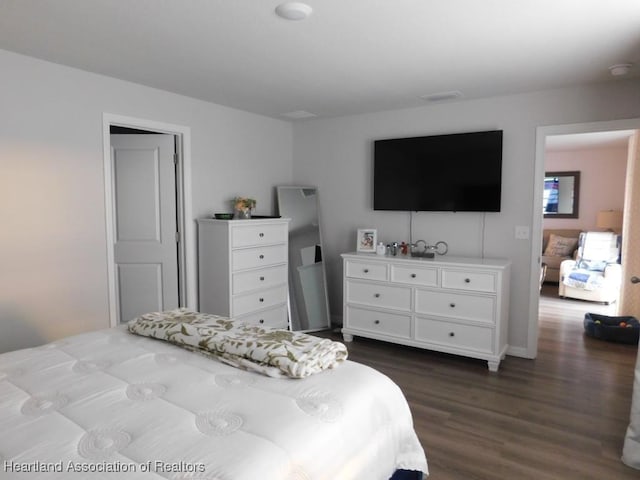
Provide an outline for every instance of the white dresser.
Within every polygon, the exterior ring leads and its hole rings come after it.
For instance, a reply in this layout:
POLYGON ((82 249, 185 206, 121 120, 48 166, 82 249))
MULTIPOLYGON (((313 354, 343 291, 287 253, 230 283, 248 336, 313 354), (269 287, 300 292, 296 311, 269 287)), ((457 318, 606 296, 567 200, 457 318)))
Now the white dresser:
POLYGON ((444 256, 433 259, 416 258, 403 256, 378 256, 374 254, 351 253, 342 255, 344 264, 344 283, 343 336, 345 341, 352 341, 354 336, 360 336, 486 360, 490 371, 497 371, 507 349, 507 340, 510 262, 502 259, 483 259, 444 256))
POLYGON ((288 328, 288 219, 272 219, 226 220, 198 219, 199 284, 199 311, 231 317, 248 322, 276 328, 288 328))

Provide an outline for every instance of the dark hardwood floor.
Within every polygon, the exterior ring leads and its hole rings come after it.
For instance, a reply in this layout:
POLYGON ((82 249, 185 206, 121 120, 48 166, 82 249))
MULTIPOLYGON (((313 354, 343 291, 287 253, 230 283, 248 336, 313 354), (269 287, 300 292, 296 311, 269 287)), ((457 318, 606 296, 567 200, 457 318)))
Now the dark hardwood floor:
MULTIPOLYGON (((538 358, 531 360, 507 356, 494 375, 487 370, 486 362, 359 338, 348 344, 350 359, 374 367, 394 380, 405 393, 412 410, 416 430, 426 452, 430 470, 430 480, 569 480, 640 479, 640 471, 629 468, 620 461, 624 435, 628 424, 637 346, 599 341, 584 335, 582 323, 585 311, 614 315, 615 308, 588 302, 557 298, 557 286, 544 286, 540 304, 540 326, 538 358)), ((326 334, 338 340, 342 337, 336 332, 326 334)))

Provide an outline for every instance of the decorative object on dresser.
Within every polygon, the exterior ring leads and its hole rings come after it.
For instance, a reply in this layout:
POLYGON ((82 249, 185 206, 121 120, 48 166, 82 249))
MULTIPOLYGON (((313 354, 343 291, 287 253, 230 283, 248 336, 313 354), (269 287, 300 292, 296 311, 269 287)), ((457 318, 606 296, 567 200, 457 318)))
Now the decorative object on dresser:
POLYGON ((411 256, 415 257, 434 258, 436 253, 440 255, 445 255, 448 251, 448 244, 443 241, 438 241, 433 245, 429 245, 423 240, 419 240, 414 243, 410 245, 411 249, 411 256))
POLYGON ((357 252, 372 253, 376 252, 377 236, 377 229, 366 228, 364 229, 357 229, 357 252))
POLYGON ((486 360, 490 371, 497 371, 508 347, 507 341, 510 265, 509 260, 456 257, 435 260, 409 257, 371 256, 355 253, 342 254, 344 265, 344 281, 343 336, 345 341, 352 341, 354 336, 360 336, 486 360))
POLYGON ((330 328, 330 319, 322 241, 318 205, 318 191, 316 187, 302 186, 277 186, 278 213, 291 219, 289 226, 289 309, 291 330, 316 331, 330 328))
POLYGON ((288 328, 287 298, 288 294, 288 219, 284 218, 271 219, 229 220, 202 219, 198 220, 199 258, 199 311, 229 317, 248 322, 278 328, 288 328))
POLYGON ((252 211, 256 206, 257 203, 255 199, 250 198, 246 197, 235 197, 233 201, 234 214, 234 218, 239 219, 247 219, 251 218, 252 211))
POLYGON ((560 266, 563 261, 574 258, 577 251, 578 239, 582 231, 579 229, 543 229, 543 244, 541 262, 547 266, 545 278, 545 282, 554 283, 558 283, 560 279, 560 266))

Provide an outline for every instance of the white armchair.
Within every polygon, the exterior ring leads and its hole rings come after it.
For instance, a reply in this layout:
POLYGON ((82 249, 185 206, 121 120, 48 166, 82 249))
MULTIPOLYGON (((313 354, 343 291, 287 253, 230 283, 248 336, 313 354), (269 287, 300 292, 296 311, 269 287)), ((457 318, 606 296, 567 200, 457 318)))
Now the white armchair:
POLYGON ((620 237, 614 233, 604 232, 585 232, 580 235, 577 260, 566 260, 561 263, 560 269, 559 296, 606 303, 607 304, 617 301, 619 296, 622 276, 622 270, 619 262, 620 250, 620 237))

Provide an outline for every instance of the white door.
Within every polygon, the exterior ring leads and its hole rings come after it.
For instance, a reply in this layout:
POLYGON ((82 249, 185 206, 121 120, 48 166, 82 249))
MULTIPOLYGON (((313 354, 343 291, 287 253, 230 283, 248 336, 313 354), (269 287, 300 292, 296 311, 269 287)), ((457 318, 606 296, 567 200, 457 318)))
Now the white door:
POLYGON ((629 143, 625 197, 625 204, 623 224, 623 238, 622 251, 623 275, 619 315, 632 316, 640 319, 640 285, 638 285, 640 277, 640 253, 637 248, 640 243, 640 130, 637 130, 632 136, 629 143))
POLYGON ((143 313, 177 308, 179 304, 177 225, 176 215, 175 144, 173 135, 161 134, 126 135, 111 135, 111 152, 114 206, 114 254, 116 278, 118 322, 126 322, 143 313))

